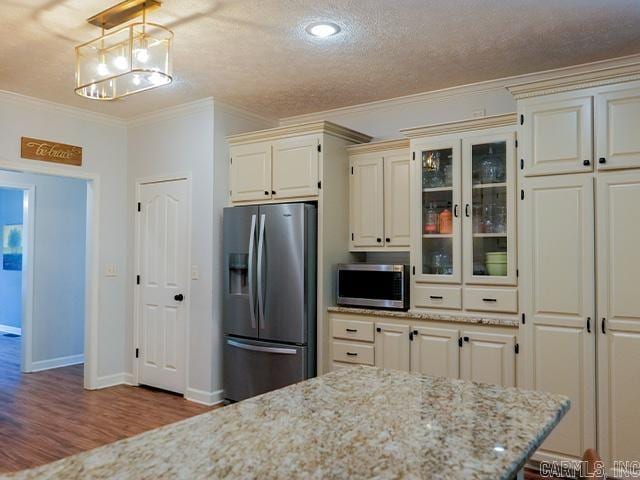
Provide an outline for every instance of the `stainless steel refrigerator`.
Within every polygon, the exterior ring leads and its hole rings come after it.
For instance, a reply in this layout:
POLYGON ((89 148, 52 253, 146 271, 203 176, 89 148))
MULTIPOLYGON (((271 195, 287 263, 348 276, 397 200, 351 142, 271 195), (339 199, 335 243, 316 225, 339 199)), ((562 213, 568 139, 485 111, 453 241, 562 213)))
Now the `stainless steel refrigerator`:
POLYGON ((317 221, 316 208, 313 204, 294 203, 257 206, 225 207, 223 220, 224 238, 224 319, 223 381, 226 399, 238 401, 276 389, 315 376, 316 368, 316 270, 317 221))

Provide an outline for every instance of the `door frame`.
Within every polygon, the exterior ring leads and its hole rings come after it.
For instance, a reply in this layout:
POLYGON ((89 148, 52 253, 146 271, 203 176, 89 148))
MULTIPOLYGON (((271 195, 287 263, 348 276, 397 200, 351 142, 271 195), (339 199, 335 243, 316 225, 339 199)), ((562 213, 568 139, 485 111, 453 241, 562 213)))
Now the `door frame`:
MULTIPOLYGON (((186 254, 187 270, 191 272, 192 256, 192 215, 193 205, 192 176, 191 172, 180 173, 138 178, 135 184, 135 196, 136 206, 141 200, 141 188, 145 185, 178 181, 187 181, 187 250, 186 254)), ((133 385, 139 385, 139 362, 135 355, 135 350, 140 347, 140 341, 142 337, 140 332, 141 324, 140 314, 141 298, 139 285, 134 282, 133 289, 134 294, 133 331, 133 348, 131 353, 132 357, 133 385)), ((188 273, 185 286, 185 292, 186 300, 183 305, 185 309, 185 331, 184 360, 185 370, 184 375, 183 396, 187 396, 189 380, 189 373, 191 314, 191 275, 188 273)), ((135 270, 134 275, 139 275, 141 264, 141 224, 140 217, 136 211, 134 225, 134 266, 135 270)))
MULTIPOLYGON (((98 380, 98 331, 99 323, 100 263, 100 200, 101 196, 100 183, 100 175, 84 171, 70 170, 74 167, 58 167, 38 163, 30 164, 24 163, 18 164, 0 157, 0 170, 17 173, 28 173, 78 179, 86 181, 87 197, 86 223, 85 290, 85 300, 84 379, 84 388, 90 390, 100 388, 98 380)), ((23 322, 26 311, 30 315, 23 327, 27 329, 27 335, 31 338, 33 295, 33 262, 29 262, 27 274, 28 279, 26 307, 23 311, 23 322)), ((31 232, 28 243, 35 239, 34 222, 28 228, 31 232)), ((25 372, 27 367, 31 368, 32 359, 26 357, 23 366, 25 372)), ((31 357, 31 344, 27 342, 22 354, 28 353, 31 357)), ((34 208, 29 212, 29 222, 35 221, 34 208)), ((34 251, 34 244, 27 244, 28 253, 34 251)), ((31 200, 35 200, 35 188, 31 200)))

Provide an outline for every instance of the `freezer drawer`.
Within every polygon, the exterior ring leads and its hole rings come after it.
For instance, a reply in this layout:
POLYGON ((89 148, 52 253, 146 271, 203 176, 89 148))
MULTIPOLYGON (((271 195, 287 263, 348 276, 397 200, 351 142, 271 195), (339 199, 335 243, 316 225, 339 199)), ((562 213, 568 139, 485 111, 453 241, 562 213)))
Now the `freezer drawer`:
POLYGON ((234 401, 239 401, 277 389, 307 379, 308 375, 307 347, 244 339, 233 337, 225 337, 223 360, 223 371, 225 398, 234 401))

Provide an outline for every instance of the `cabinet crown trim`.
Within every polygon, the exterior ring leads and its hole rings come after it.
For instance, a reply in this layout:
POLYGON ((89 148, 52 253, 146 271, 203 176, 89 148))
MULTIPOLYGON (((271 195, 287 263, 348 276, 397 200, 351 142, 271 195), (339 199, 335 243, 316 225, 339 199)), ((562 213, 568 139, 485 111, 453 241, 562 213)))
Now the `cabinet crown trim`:
POLYGON ((576 73, 560 76, 545 80, 509 85, 506 87, 516 99, 521 99, 585 88, 589 88, 617 83, 628 82, 636 80, 640 80, 640 61, 626 65, 606 68, 583 73, 576 73))
POLYGON ((408 138, 415 138, 433 136, 477 130, 481 130, 498 127, 507 126, 516 126, 517 122, 517 113, 512 113, 474 118, 458 121, 435 124, 404 129, 399 130, 408 138))
POLYGON ((229 145, 233 145, 257 142, 261 141, 272 140, 307 134, 329 134, 350 141, 358 143, 368 143, 373 137, 339 125, 328 121, 320 121, 280 127, 251 132, 228 136, 227 139, 229 145))
POLYGON ((396 139, 372 142, 368 143, 348 146, 346 148, 351 155, 358 154, 375 153, 375 152, 395 150, 405 149, 409 150, 410 142, 406 137, 401 139, 396 139))

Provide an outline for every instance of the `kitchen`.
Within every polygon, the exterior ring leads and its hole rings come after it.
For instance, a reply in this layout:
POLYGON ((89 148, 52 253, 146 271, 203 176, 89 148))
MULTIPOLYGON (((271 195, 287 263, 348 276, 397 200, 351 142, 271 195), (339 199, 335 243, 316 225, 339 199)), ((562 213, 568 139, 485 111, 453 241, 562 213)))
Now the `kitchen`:
MULTIPOLYGON (((117 173, 102 171, 105 204, 119 196, 135 207, 121 219, 127 246, 100 245, 98 292, 127 311, 110 325, 104 301, 98 305, 96 355, 88 355, 85 383, 91 391, 124 384, 157 386, 206 405, 226 405, 207 414, 14 475, 18 478, 137 477, 264 476, 404 476, 470 478, 512 478, 564 463, 580 467, 584 452, 596 448, 610 475, 624 477, 622 463, 638 460, 640 418, 631 399, 638 397, 638 302, 632 277, 640 264, 637 251, 640 150, 636 133, 640 125, 640 59, 610 54, 605 58, 573 59, 531 70, 513 69, 502 75, 411 92, 321 105, 310 95, 296 99, 298 107, 266 96, 256 102, 257 113, 211 98, 179 104, 185 84, 178 82, 115 103, 82 99, 104 118, 65 109, 65 113, 114 130, 128 167, 117 173), (164 312, 175 312, 176 323, 155 332, 145 323, 154 309, 155 263, 162 265, 165 244, 152 240, 161 228, 173 234, 183 258, 175 263, 175 283, 168 275, 164 312), (152 224, 157 191, 166 201, 159 217, 176 223, 152 224), (165 352, 158 347, 162 338, 170 339, 165 352), (115 194, 115 183, 127 185, 115 194)), ((341 22, 330 36, 313 38, 314 22, 301 22, 308 48, 322 51, 352 40, 350 25, 341 22)), ((52 107, 6 94, 6 103, 34 112, 31 119, 53 118, 52 107)), ((3 169, 34 169, 8 147, 0 159, 3 169)), ((88 140, 66 137, 73 128, 40 133, 78 145, 88 140)), ((9 130, 12 145, 30 122, 23 121, 9 130)), ((102 231, 113 231, 114 212, 102 217, 102 231)), ((170 0, 153 16, 175 11, 170 0)))

